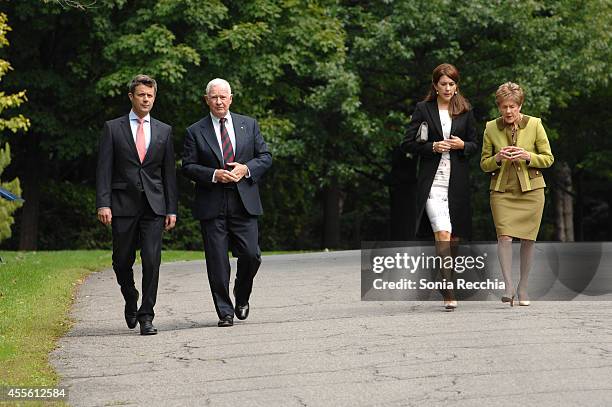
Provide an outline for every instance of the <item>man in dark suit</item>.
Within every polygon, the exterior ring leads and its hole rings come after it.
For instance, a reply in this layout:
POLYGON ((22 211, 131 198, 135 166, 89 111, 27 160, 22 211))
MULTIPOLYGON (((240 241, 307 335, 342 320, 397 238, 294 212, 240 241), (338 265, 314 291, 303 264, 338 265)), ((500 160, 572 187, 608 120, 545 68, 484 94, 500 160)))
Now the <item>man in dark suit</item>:
POLYGON ((255 119, 229 112, 232 101, 231 87, 227 81, 217 78, 207 84, 205 99, 211 113, 188 128, 184 144, 182 167, 185 175, 195 183, 195 201, 193 211, 194 217, 200 220, 205 252, 207 272, 214 303, 219 318, 218 327, 232 326, 234 313, 238 319, 243 320, 249 316, 249 299, 252 289, 254 277, 262 263, 258 241, 258 228, 257 217, 263 213, 257 183, 271 165, 272 159, 255 119), (229 247, 237 260, 237 269, 233 292, 235 297, 235 309, 229 293, 230 266, 228 252, 229 247))
POLYGON ((158 331, 152 324, 156 299, 161 258, 162 231, 173 229, 176 221, 177 205, 177 193, 174 152, 170 126, 151 117, 150 112, 155 100, 157 89, 155 80, 145 75, 137 75, 131 82, 128 95, 133 106, 129 114, 106 122, 100 139, 97 172, 96 202, 98 219, 105 225, 112 224, 113 248, 113 267, 125 301, 124 317, 130 330, 139 322, 141 335, 154 335, 158 331), (133 268, 138 244, 141 248, 142 272, 142 301, 139 309, 137 304, 139 294, 134 284, 133 268))

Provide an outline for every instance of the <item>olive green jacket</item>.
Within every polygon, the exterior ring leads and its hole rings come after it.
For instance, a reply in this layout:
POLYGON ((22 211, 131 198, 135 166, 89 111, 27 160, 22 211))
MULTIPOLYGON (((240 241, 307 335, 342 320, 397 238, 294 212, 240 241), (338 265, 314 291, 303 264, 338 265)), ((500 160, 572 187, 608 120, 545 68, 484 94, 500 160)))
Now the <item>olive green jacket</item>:
POLYGON ((504 147, 512 144, 510 137, 506 132, 504 123, 502 118, 487 122, 484 134, 480 165, 482 170, 491 174, 490 191, 505 192, 507 182, 510 171, 517 171, 522 191, 524 192, 546 187, 543 175, 540 169, 550 167, 554 160, 548 139, 540 118, 523 115, 516 138, 516 145, 531 153, 530 161, 520 160, 514 164, 507 160, 503 160, 499 166, 495 160, 495 154, 504 147))

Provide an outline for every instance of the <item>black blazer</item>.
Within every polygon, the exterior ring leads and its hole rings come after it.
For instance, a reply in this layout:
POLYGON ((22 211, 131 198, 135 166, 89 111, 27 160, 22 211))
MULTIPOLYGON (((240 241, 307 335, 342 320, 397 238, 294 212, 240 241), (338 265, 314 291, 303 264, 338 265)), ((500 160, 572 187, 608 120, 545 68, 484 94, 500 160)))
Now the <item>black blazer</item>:
POLYGON ((143 192, 155 214, 162 216, 169 214, 177 214, 177 190, 174 153, 171 128, 170 126, 151 117, 151 140, 143 163, 140 162, 129 121, 129 115, 105 122, 100 141, 96 177, 96 207, 110 207, 114 216, 133 216, 137 215, 143 204, 142 200, 143 192))
MULTIPOLYGON (((223 160, 210 115, 206 117, 188 127, 184 143, 182 166, 183 172, 187 178, 195 182, 195 200, 193 210, 193 216, 197 219, 211 219, 217 217, 222 209, 224 189, 225 184, 218 182, 213 183, 212 179, 215 169, 223 169, 223 160)), ((250 177, 241 179, 237 184, 237 189, 243 204, 249 215, 256 216, 262 215, 263 211, 259 194, 258 182, 272 164, 272 157, 262 136, 256 120, 247 116, 231 113, 236 141, 235 156, 235 161, 247 165, 250 172, 250 177)))
MULTIPOLYGON (((430 223, 425 211, 425 205, 442 155, 432 151, 433 141, 443 141, 442 129, 436 100, 432 101, 417 103, 401 147, 403 151, 419 157, 419 170, 417 192, 417 227, 420 235, 427 234, 432 235, 430 223), (420 144, 415 141, 417 131, 423 121, 428 122, 429 137, 426 143, 420 144)), ((469 239, 471 235, 471 222, 472 218, 470 200, 469 164, 467 158, 478 151, 473 112, 471 110, 452 119, 451 134, 460 138, 464 141, 464 150, 451 150, 450 154, 451 166, 451 175, 449 185, 449 211, 454 235, 469 239)))

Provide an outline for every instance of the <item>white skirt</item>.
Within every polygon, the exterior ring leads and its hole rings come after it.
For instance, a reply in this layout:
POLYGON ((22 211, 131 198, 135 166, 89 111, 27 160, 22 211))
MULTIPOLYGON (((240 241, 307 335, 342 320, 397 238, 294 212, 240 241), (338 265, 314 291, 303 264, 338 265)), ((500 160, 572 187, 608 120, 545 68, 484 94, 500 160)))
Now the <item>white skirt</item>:
POLYGON ((445 231, 452 233, 452 227, 450 217, 448 202, 448 189, 451 169, 450 160, 442 156, 426 203, 426 212, 430 221, 432 228, 434 232, 445 231))

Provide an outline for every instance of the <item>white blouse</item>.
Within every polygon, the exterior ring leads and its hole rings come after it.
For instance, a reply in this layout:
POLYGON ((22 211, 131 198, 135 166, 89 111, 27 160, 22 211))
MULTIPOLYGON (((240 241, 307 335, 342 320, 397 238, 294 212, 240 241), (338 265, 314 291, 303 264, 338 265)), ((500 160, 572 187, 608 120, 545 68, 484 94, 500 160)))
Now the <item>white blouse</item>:
MULTIPOLYGON (((444 140, 448 140, 450 138, 450 134, 451 130, 452 120, 448 111, 449 110, 439 110, 439 114, 440 120, 442 127, 442 131, 444 140)), ((449 160, 450 156, 449 152, 443 152, 441 158, 445 160, 449 160)))

